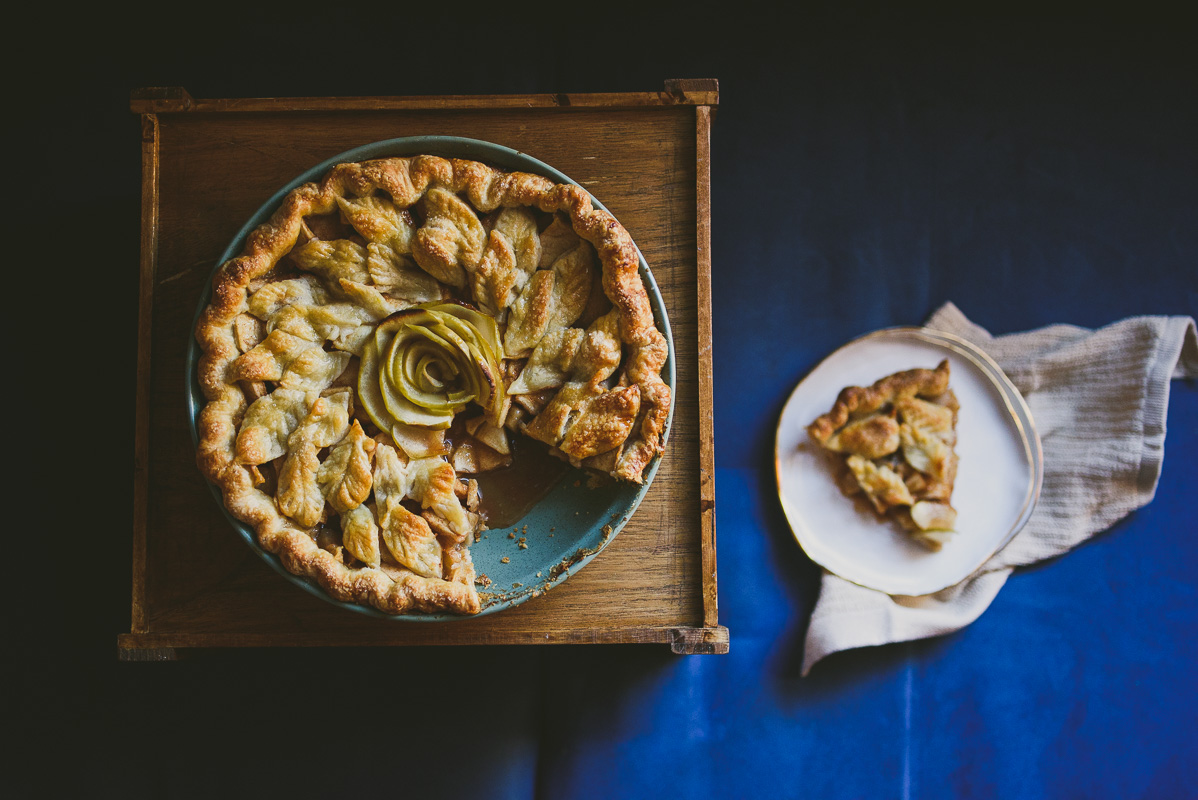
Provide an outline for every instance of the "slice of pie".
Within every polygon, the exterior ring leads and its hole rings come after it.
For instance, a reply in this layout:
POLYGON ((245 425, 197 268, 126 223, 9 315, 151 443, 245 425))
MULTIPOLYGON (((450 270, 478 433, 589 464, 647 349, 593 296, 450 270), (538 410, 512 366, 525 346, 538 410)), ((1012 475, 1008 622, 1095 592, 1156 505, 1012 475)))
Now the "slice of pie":
POLYGON ((878 515, 895 519, 917 540, 931 550, 939 550, 951 536, 957 515, 951 504, 958 460, 955 452, 958 403, 949 385, 949 363, 944 359, 935 370, 921 368, 895 373, 867 387, 847 387, 841 391, 832 409, 815 420, 806 429, 813 440, 835 456, 841 467, 839 485, 846 496, 861 495, 878 515))
POLYGON ((291 572, 311 578, 338 600, 365 603, 389 613, 448 611, 472 615, 482 609, 468 547, 487 525, 475 475, 511 464, 514 436, 535 438, 571 465, 638 484, 651 460, 661 452, 671 395, 660 374, 668 354, 668 341, 656 327, 632 238, 610 214, 593 206, 587 191, 530 174, 501 171, 479 162, 418 156, 336 165, 320 183, 305 184, 287 195, 272 218, 249 235, 242 253, 220 267, 195 333, 203 351, 197 375, 207 401, 198 418, 198 466, 221 489, 224 503, 291 572))

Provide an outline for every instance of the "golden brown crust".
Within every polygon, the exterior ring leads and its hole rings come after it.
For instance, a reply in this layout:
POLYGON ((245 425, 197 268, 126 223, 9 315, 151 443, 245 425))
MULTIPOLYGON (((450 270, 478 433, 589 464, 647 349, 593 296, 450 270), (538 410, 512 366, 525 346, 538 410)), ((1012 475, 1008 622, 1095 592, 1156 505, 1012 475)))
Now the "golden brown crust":
POLYGON ((949 379, 949 363, 944 359, 935 370, 920 368, 899 372, 881 379, 868 387, 847 387, 841 391, 832 409, 812 422, 807 429, 812 438, 821 444, 825 444, 832 435, 847 424, 851 416, 875 412, 887 404, 893 404, 903 399, 917 396, 926 397, 936 397, 947 391, 949 379))
MULTIPOLYGON (((414 610, 477 613, 481 608, 466 544, 444 538, 444 579, 427 578, 384 562, 377 568, 352 568, 316 542, 318 537, 283 514, 258 466, 237 458, 238 429, 249 407, 245 387, 255 386, 254 399, 265 393, 264 381, 279 381, 298 345, 277 329, 264 339, 247 311, 249 294, 294 247, 312 236, 304 218, 345 211, 347 200, 383 194, 406 214, 433 191, 439 205, 452 206, 448 193, 459 196, 483 214, 504 207, 531 207, 566 218, 574 234, 591 244, 602 266, 602 288, 618 316, 619 338, 630 351, 625 380, 629 385, 612 404, 621 421, 581 430, 572 442, 582 454, 606 445, 638 418, 612 474, 640 483, 644 468, 661 450, 671 393, 659 374, 668 352, 665 339, 655 325, 647 293, 639 272, 638 252, 626 230, 606 211, 594 208, 586 190, 525 173, 500 171, 479 162, 418 155, 336 165, 319 183, 307 183, 287 195, 270 219, 249 234, 241 254, 222 265, 214 277, 211 302, 202 312, 195 332, 202 351, 197 379, 207 401, 197 420, 197 464, 205 476, 220 487, 224 504, 234 516, 253 527, 262 548, 278 555, 289 571, 312 579, 336 599, 366 604, 392 614, 414 610), (639 397, 639 405, 630 411, 632 397, 639 397)), ((434 236, 426 231, 411 241, 413 256, 425 270, 458 287, 464 280, 452 268, 454 247, 462 248, 472 268, 483 257, 477 230, 444 230, 434 236)), ((359 452, 351 462, 359 488, 339 484, 338 504, 347 508, 361 502, 364 470, 359 452)), ((578 278, 563 293, 574 317, 587 308, 590 280, 578 278)))
POLYGON ((841 455, 846 472, 838 482, 845 495, 863 494, 879 515, 889 515, 897 519, 915 538, 930 549, 938 550, 947 539, 957 516, 950 503, 957 467, 955 423, 958 404, 948 385, 951 372, 947 358, 934 369, 913 369, 888 375, 868 387, 847 387, 840 392, 832 409, 816 419, 806 428, 811 438, 827 450, 841 455))

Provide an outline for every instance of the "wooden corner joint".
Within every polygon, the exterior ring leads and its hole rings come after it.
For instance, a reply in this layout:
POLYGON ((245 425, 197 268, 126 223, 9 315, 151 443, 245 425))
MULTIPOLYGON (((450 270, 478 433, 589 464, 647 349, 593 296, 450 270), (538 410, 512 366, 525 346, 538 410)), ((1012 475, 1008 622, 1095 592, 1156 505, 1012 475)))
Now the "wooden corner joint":
POLYGON ((704 628, 675 628, 670 630, 671 638, 670 645, 673 653, 681 655, 708 654, 726 654, 729 650, 729 631, 724 625, 704 628))
POLYGON ((664 95, 667 100, 674 103, 682 103, 711 104, 718 103, 718 79, 704 78, 702 79, 668 79, 664 81, 664 95))
POLYGON ((184 87, 145 87, 136 89, 131 92, 130 103, 131 110, 138 113, 147 113, 185 111, 191 109, 194 105, 194 100, 184 87))

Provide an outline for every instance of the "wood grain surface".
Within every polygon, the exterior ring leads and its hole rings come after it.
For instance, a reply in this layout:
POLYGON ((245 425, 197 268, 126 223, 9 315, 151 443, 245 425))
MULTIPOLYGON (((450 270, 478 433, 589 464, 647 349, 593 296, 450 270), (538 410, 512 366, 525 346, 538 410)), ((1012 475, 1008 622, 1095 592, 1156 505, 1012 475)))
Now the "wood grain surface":
MULTIPOLYGON (((529 105, 468 103, 363 109, 355 102, 277 106, 198 101, 176 91, 177 111, 147 113, 151 100, 135 96, 131 107, 143 113, 143 244, 135 489, 134 573, 131 632, 118 637, 121 656, 130 660, 170 658, 178 648, 502 643, 661 642, 680 652, 726 652, 729 638, 717 622, 712 471, 709 252, 698 241, 709 236, 708 106, 674 101, 668 86, 660 101, 529 105), (221 252, 258 207, 293 177, 339 152, 379 140, 430 133, 471 137, 517 149, 558 168, 598 197, 632 234, 659 284, 673 330, 677 371, 675 415, 669 443, 656 477, 640 508, 615 540, 586 567, 541 597, 493 615, 434 625, 375 619, 339 608, 288 583, 238 538, 197 468, 185 405, 185 357, 199 298, 221 252)), ((702 84, 706 102, 715 103, 714 86, 702 84)))

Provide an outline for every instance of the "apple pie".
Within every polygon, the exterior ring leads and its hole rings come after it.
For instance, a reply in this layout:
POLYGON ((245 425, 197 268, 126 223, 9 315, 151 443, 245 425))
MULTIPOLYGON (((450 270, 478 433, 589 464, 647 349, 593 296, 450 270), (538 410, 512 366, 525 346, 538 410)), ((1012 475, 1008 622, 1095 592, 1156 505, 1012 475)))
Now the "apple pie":
POLYGON ((475 475, 511 464, 514 437, 531 437, 569 464, 622 481, 641 483, 650 461, 662 451, 671 391, 661 376, 669 344, 655 323, 634 243, 624 228, 582 189, 532 174, 505 171, 474 161, 419 156, 337 164, 325 177, 289 192, 270 220, 250 233, 240 254, 216 270, 211 303, 202 311, 195 335, 203 351, 197 374, 206 402, 197 420, 199 468, 220 488, 225 505, 289 571, 317 582, 335 599, 366 604, 392 614, 420 612, 478 613, 481 608, 469 546, 487 525, 475 475))
POLYGON ((849 386, 841 391, 832 409, 815 420, 806 429, 813 440, 834 456, 840 466, 839 486, 846 495, 863 497, 878 516, 896 519, 912 537, 931 550, 939 550, 951 536, 958 515, 950 503, 959 460, 955 452, 958 403, 949 385, 950 369, 946 359, 935 369, 913 369, 886 376, 868 387, 849 386))

